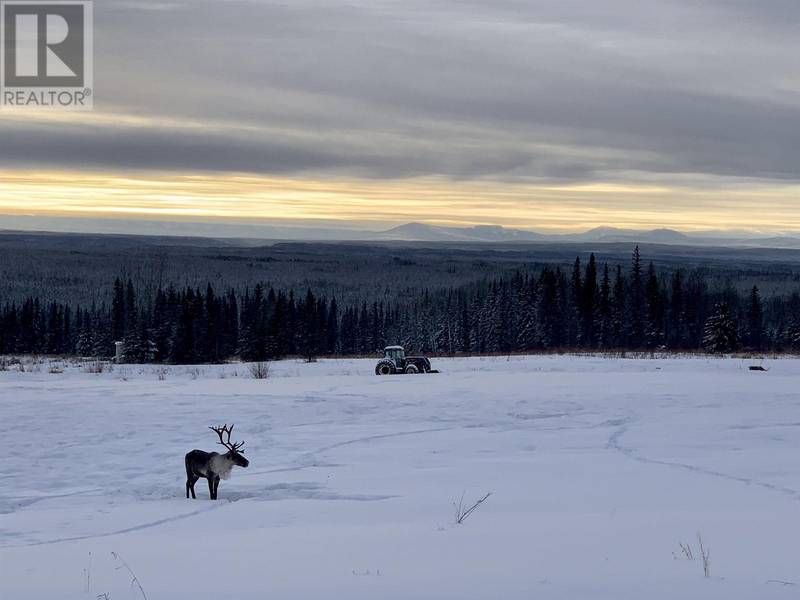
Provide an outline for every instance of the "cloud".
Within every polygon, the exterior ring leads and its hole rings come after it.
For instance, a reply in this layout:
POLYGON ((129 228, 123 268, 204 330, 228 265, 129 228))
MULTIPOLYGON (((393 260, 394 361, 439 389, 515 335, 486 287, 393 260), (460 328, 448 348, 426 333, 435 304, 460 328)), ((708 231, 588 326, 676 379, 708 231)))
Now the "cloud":
POLYGON ((789 24, 800 19, 798 3, 788 0, 760 3, 735 0, 649 2, 618 0, 592 3, 564 0, 322 1, 136 2, 109 0, 96 7, 96 111, 107 118, 101 122, 76 114, 61 121, 7 118, 0 122, 0 165, 51 168, 168 171, 250 172, 266 175, 302 174, 373 178, 440 177, 456 180, 483 178, 504 182, 668 181, 675 177, 754 178, 781 181, 800 181, 800 75, 795 63, 800 43, 789 24), (143 126, 124 122, 132 114, 158 122, 143 126))

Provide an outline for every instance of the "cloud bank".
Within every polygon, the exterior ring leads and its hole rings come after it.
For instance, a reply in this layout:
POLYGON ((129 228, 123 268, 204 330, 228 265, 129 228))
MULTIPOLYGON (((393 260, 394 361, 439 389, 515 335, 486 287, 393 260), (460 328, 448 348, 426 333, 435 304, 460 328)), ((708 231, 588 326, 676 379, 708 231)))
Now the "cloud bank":
POLYGON ((588 3, 584 0, 478 0, 335 1, 327 0, 191 2, 105 0, 95 6, 95 114, 42 115, 7 113, 0 122, 0 168, 46 170, 252 174, 275 177, 399 180, 430 177, 452 181, 489 180, 499 185, 576 185, 609 182, 723 190, 755 181, 766 187, 800 184, 800 36, 800 2, 785 0, 758 3, 745 0, 610 0, 588 3))

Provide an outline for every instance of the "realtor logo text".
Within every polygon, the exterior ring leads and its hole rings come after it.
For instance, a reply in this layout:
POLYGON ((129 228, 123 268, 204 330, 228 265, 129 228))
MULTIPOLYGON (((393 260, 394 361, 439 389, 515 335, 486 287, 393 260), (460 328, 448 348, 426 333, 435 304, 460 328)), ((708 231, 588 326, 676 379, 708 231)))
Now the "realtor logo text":
POLYGON ((90 0, 64 0, 60 2, 31 0, 0 0, 0 53, 0 103, 5 106, 40 108, 56 108, 91 109, 93 104, 93 73, 92 4, 90 0))

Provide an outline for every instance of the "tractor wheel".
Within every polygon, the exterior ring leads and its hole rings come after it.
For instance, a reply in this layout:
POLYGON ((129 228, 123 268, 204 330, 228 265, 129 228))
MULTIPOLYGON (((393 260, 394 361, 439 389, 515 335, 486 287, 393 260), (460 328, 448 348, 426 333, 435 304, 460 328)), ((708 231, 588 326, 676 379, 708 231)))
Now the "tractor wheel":
POLYGON ((375 371, 376 375, 386 375, 395 374, 396 370, 392 362, 388 360, 380 361, 376 366, 375 371))
POLYGON ((405 369, 405 373, 408 374, 418 374, 419 370, 416 365, 412 364, 409 364, 405 369))

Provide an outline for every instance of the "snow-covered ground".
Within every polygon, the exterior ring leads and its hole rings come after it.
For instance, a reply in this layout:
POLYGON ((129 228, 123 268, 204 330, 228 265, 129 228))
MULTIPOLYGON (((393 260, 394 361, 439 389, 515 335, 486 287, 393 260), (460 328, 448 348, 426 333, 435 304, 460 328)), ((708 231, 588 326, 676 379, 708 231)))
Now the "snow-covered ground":
POLYGON ((93 599, 104 593, 113 600, 142 598, 113 551, 134 571, 149 600, 193 598, 362 599, 729 599, 795 598, 800 591, 800 366, 799 360, 765 361, 768 372, 747 371, 748 360, 699 358, 644 360, 563 357, 434 360, 442 375, 374 377, 370 359, 274 363, 269 380, 251 379, 247 365, 188 367, 127 366, 96 375, 75 366, 53 374, 45 363, 33 372, 0 371, 0 439, 4 445, 0 474, 0 595, 1 599, 93 599), (185 500, 183 454, 193 448, 214 449, 215 437, 208 425, 235 422, 234 438, 243 439, 251 466, 219 484, 220 501, 210 502, 204 479, 197 483, 198 500, 185 500), (461 525, 454 524, 453 501, 474 501, 489 491, 493 495, 461 525), (710 550, 711 576, 705 579, 696 533, 710 550), (695 560, 685 558, 679 544, 691 544, 695 560))

